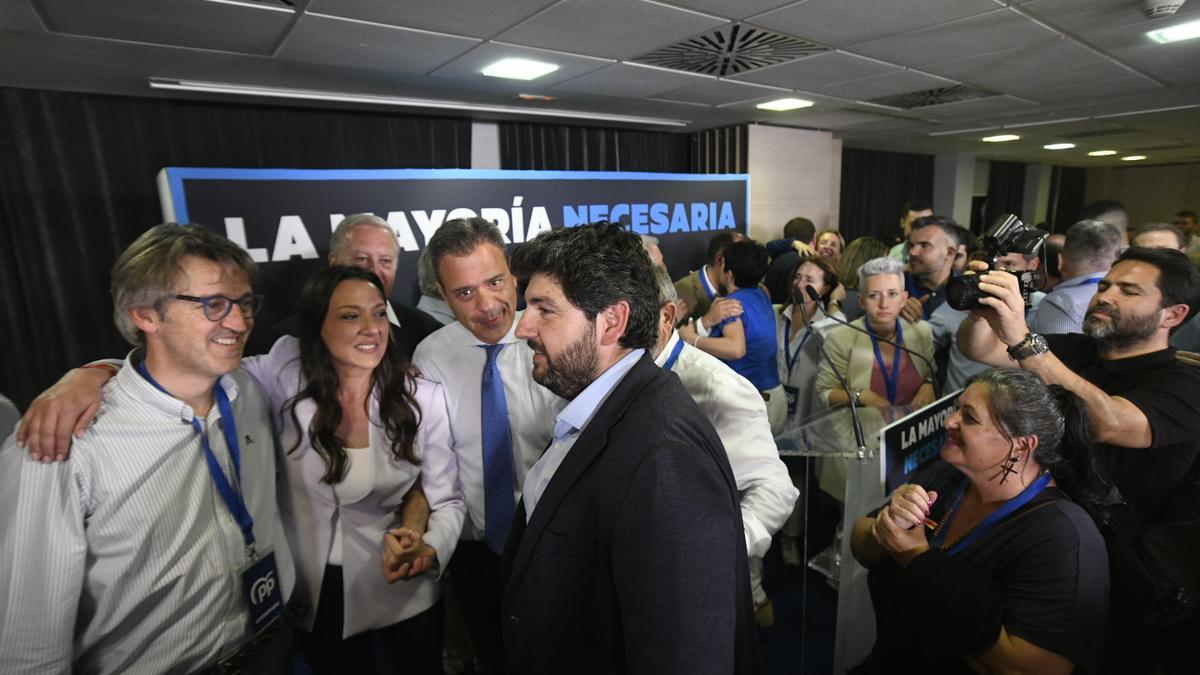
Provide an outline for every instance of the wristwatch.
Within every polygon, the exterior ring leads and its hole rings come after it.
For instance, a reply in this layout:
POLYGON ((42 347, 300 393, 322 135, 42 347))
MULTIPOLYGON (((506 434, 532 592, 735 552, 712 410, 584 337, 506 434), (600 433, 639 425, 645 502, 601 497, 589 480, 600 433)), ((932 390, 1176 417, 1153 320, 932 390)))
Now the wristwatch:
POLYGON ((1021 361, 1027 358, 1049 352, 1050 350, 1044 337, 1040 335, 1030 332, 1018 343, 1008 348, 1007 351, 1011 358, 1017 361, 1021 361))

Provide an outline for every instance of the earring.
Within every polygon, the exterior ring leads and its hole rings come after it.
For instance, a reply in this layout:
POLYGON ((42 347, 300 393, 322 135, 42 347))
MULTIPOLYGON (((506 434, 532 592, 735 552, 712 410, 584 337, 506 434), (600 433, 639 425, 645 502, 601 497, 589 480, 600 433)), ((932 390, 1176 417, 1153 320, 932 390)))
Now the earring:
POLYGON ((1015 452, 1010 454, 1008 458, 1003 463, 1001 467, 1003 474, 1000 480, 1000 484, 1003 484, 1011 474, 1017 473, 1015 466, 1020 460, 1020 459, 1015 452))

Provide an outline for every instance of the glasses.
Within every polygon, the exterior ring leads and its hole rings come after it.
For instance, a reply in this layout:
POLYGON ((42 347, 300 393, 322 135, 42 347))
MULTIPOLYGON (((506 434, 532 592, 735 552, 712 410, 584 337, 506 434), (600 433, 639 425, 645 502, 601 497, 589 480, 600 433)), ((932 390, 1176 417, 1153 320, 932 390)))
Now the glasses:
POLYGON ((200 303, 203 308, 204 315, 209 321, 217 322, 227 318, 235 304, 239 307, 244 319, 252 319, 261 306, 263 296, 259 295, 248 294, 236 299, 221 295, 201 296, 200 297, 175 293, 172 298, 181 300, 200 303))

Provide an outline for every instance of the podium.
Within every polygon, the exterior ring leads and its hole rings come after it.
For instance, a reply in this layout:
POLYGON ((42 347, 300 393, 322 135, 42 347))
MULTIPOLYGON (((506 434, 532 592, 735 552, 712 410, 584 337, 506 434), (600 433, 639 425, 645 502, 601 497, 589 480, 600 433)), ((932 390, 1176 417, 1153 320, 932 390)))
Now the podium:
MULTIPOLYGON (((866 453, 860 453, 854 434, 850 408, 842 407, 822 410, 786 428, 775 440, 781 457, 827 458, 826 467, 835 470, 840 465, 845 468, 844 503, 839 551, 836 641, 834 655, 834 673, 842 673, 867 657, 875 639, 875 622, 867 587, 867 570, 854 561, 849 549, 849 535, 856 520, 882 503, 884 498, 884 463, 881 459, 880 445, 883 429, 914 412, 911 406, 898 406, 886 409, 867 407, 857 409, 866 446, 866 453)), ((805 565, 808 563, 808 530, 806 521, 804 536, 805 565)), ((807 489, 804 494, 806 519, 809 495, 807 489)))

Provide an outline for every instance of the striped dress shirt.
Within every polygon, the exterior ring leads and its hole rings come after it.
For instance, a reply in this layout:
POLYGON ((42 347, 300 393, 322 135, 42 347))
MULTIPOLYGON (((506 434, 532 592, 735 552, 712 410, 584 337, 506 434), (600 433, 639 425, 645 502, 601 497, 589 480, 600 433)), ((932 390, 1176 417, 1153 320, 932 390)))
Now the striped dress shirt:
MULTIPOLYGON (((242 596, 240 572, 248 557, 242 535, 211 479, 189 406, 154 387, 136 371, 130 356, 117 376, 105 386, 100 416, 81 439, 75 441, 70 461, 45 465, 32 461, 11 435, 0 451, 0 673, 170 673, 195 671, 210 665, 247 638, 248 613, 242 596)), ((241 488, 252 516, 257 550, 273 548, 285 599, 290 595, 294 579, 293 565, 276 507, 274 440, 266 400, 251 377, 240 371, 219 380, 231 402, 241 446, 241 488)), ((227 476, 233 474, 216 404, 203 421, 213 451, 227 476)))

